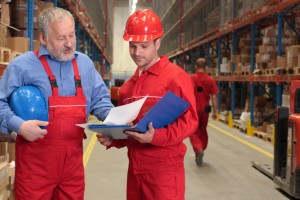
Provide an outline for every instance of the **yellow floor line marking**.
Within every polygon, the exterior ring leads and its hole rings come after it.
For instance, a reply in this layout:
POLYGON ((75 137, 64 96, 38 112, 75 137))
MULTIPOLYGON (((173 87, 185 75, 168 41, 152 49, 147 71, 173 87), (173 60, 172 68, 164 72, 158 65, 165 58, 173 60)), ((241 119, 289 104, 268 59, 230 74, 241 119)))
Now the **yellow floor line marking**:
POLYGON ((97 142, 96 133, 94 133, 84 153, 83 157, 83 161, 84 167, 86 167, 91 154, 93 149, 95 145, 96 140, 97 142))
POLYGON ((254 145, 253 144, 246 141, 236 136, 235 136, 228 132, 210 123, 208 123, 209 126, 217 130, 234 139, 257 151, 273 159, 273 154, 270 153, 254 145))
MULTIPOLYGON (((270 153, 254 145, 253 144, 246 141, 236 136, 235 136, 228 132, 210 123, 208 123, 209 126, 232 138, 238 141, 255 150, 273 159, 273 154, 270 153)), ((84 153, 83 157, 83 161, 84 167, 86 167, 91 154, 97 140, 96 136, 96 133, 94 133, 84 153)))

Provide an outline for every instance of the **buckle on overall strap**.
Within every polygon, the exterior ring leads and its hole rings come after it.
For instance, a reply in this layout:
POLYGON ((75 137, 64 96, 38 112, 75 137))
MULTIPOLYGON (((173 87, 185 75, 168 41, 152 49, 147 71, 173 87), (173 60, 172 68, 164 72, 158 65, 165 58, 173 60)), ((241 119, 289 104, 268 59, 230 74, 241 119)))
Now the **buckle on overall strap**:
POLYGON ((50 84, 52 88, 57 87, 58 87, 56 80, 57 79, 51 80, 50 76, 49 78, 50 84))
POLYGON ((76 87, 81 87, 81 81, 80 76, 78 80, 77 81, 76 77, 74 77, 75 83, 75 87, 78 88, 76 87))

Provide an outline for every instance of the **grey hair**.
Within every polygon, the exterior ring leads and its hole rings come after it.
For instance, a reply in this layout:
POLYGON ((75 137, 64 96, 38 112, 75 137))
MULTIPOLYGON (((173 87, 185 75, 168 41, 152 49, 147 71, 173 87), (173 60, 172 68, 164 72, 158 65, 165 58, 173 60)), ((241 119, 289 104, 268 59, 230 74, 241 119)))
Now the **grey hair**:
POLYGON ((38 22, 38 31, 41 32, 47 39, 48 29, 48 28, 51 23, 63 20, 66 17, 70 17, 75 25, 75 21, 73 15, 68 11, 62 8, 56 7, 51 7, 53 8, 49 8, 42 11, 38 17, 37 24, 38 22))

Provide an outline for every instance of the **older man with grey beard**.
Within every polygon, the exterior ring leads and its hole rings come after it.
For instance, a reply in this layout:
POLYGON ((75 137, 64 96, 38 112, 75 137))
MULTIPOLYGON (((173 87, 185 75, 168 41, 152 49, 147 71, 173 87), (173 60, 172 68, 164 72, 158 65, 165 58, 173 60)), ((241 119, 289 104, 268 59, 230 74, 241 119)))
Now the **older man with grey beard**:
POLYGON ((12 132, 17 132, 16 151, 16 164, 15 191, 16 199, 28 200, 79 199, 84 200, 84 169, 82 159, 83 150, 81 141, 86 137, 83 130, 74 124, 85 123, 89 114, 94 114, 99 120, 104 120, 112 107, 108 90, 100 75, 95 69, 93 62, 87 55, 75 51, 76 45, 75 25, 73 16, 67 11, 57 7, 44 10, 38 17, 39 34, 41 45, 39 51, 24 53, 12 61, 8 66, 0 80, 0 132, 8 134, 12 132), (40 89, 47 103, 48 111, 48 121, 42 121, 34 119, 29 120, 23 119, 16 115, 9 103, 10 97, 14 90, 25 85, 33 85, 40 89), (39 128, 44 126, 47 128, 39 128))

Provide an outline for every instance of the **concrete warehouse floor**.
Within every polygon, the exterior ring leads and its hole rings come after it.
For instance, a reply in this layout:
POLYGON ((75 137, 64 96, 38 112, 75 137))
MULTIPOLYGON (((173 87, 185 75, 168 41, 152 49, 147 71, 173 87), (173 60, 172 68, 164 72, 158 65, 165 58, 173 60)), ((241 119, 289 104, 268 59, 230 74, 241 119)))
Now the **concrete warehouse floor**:
MULTIPOLYGON (((273 148, 271 143, 255 137, 250 137, 240 132, 236 129, 230 128, 220 122, 210 121, 208 128, 209 138, 209 144, 204 156, 204 163, 202 167, 197 167, 194 160, 194 155, 189 140, 185 140, 188 150, 185 159, 186 183, 186 200, 197 200, 201 199, 210 200, 285 200, 290 198, 280 191, 276 186, 271 179, 266 176, 252 167, 251 162, 255 161, 272 166, 273 160, 273 148)), ((92 132, 87 132, 88 139, 84 141, 85 153, 84 161, 86 164, 86 185, 85 200, 117 200, 126 199, 126 186, 127 166, 128 162, 127 155, 127 148, 119 149, 114 148, 107 150, 95 140, 92 132)))

